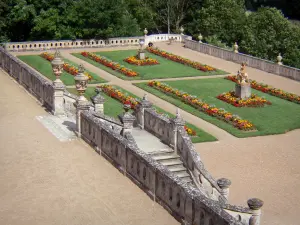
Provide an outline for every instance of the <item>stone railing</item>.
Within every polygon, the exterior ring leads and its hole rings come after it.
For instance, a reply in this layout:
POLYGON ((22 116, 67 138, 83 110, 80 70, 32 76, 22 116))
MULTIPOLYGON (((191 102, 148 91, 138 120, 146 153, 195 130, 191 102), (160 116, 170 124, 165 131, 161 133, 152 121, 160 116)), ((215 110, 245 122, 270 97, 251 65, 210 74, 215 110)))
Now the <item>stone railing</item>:
POLYGON ((217 183, 217 182, 210 174, 205 168, 201 160, 199 155, 196 151, 191 139, 188 135, 183 127, 179 127, 177 134, 177 153, 181 158, 185 166, 189 171, 193 178, 194 182, 197 186, 207 197, 217 201, 223 202, 227 201, 228 196, 222 196, 222 190, 217 183))
POLYGON ((215 46, 209 44, 196 42, 196 41, 185 39, 185 47, 199 52, 223 59, 229 61, 235 62, 240 64, 245 61, 249 67, 252 67, 260 70, 278 75, 289 78, 295 80, 300 81, 300 69, 295 68, 282 65, 266 60, 265 60, 248 55, 240 53, 236 53, 232 51, 215 46))
POLYGON ((53 107, 53 103, 54 89, 52 83, 47 80, 44 76, 39 73, 35 71, 16 57, 12 55, 4 49, 0 47, 0 66, 9 74, 15 79, 17 80, 19 84, 23 86, 27 91, 33 95, 44 105, 51 111, 53 107))
POLYGON ((97 152, 105 157, 125 175, 131 178, 137 184, 152 198, 164 206, 175 218, 188 224, 208 224, 212 225, 241 224, 232 216, 223 209, 221 203, 208 198, 198 190, 187 184, 177 177, 172 174, 166 167, 152 159, 153 158, 139 149, 130 133, 127 133, 124 138, 117 132, 109 128, 105 123, 101 122, 99 118, 95 117, 91 111, 84 111, 81 115, 81 137, 97 150, 97 152))
POLYGON ((148 44, 150 42, 157 42, 168 41, 170 37, 175 41, 181 42, 183 36, 178 34, 155 34, 147 36, 127 37, 110 38, 105 40, 97 40, 93 39, 89 40, 64 40, 42 41, 16 42, 4 43, 5 49, 8 51, 45 51, 53 49, 66 49, 87 48, 98 48, 102 47, 125 46, 135 46, 139 45, 140 39, 145 39, 145 44, 148 44))
POLYGON ((173 143, 174 136, 172 126, 170 119, 163 115, 156 112, 156 110, 152 108, 148 109, 144 109, 144 129, 149 132, 156 136, 166 144, 168 145, 172 145, 173 143))

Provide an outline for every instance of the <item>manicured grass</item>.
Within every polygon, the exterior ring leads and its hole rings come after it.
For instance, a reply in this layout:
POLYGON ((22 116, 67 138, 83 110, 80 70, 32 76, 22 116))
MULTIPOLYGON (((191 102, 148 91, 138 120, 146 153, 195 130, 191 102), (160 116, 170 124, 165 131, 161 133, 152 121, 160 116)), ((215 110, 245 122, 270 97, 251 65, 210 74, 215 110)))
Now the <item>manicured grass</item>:
MULTIPOLYGON (((52 69, 51 62, 50 62, 38 55, 25 55, 21 56, 18 56, 18 58, 32 67, 48 78, 52 81, 56 79, 53 73, 52 69)), ((74 76, 64 71, 63 72, 60 78, 65 85, 74 85, 74 76)), ((86 71, 92 76, 92 80, 88 83, 94 84, 92 83, 100 83, 107 82, 107 81, 101 78, 96 74, 89 71, 86 71)), ((79 66, 77 64, 66 59, 62 59, 65 60, 63 61, 77 67, 79 66)))
MULTIPOLYGON (((124 112, 123 107, 123 105, 118 101, 110 97, 105 94, 103 94, 104 97, 106 101, 105 100, 104 107, 104 113, 109 116, 117 118, 117 116, 123 112, 124 112)), ((189 124, 185 124, 190 128, 194 129, 197 133, 197 137, 192 137, 193 144, 194 143, 216 141, 217 139, 213 136, 207 133, 201 129, 194 126, 195 125, 189 124)), ((90 97, 95 95, 95 88, 93 87, 88 87, 86 91, 85 96, 88 100, 90 97)), ((136 98, 138 97, 129 92, 117 86, 114 86, 117 88, 124 93, 136 98)), ((166 114, 170 117, 174 117, 174 115, 165 111, 164 110, 160 108, 155 106, 155 107, 158 111, 166 114)), ((67 90, 71 93, 77 95, 77 92, 75 88, 68 88, 67 90)))
POLYGON ((230 81, 220 78, 214 79, 206 79, 163 82, 168 84, 172 87, 186 92, 189 94, 194 95, 201 99, 208 104, 214 105, 218 108, 223 108, 228 111, 239 116, 243 119, 249 120, 251 122, 256 126, 257 131, 249 132, 241 131, 226 123, 204 113, 180 101, 180 100, 165 94, 148 86, 147 83, 139 83, 135 85, 191 113, 217 126, 238 137, 246 137, 276 134, 285 133, 288 131, 295 129, 300 128, 300 105, 252 89, 252 93, 265 98, 270 101, 271 101, 272 105, 259 108, 238 108, 231 105, 216 98, 220 93, 226 92, 234 89, 234 83, 230 81))
POLYGON ((200 76, 219 75, 223 75, 228 73, 220 70, 208 72, 204 72, 179 63, 177 63, 159 56, 146 52, 146 56, 152 58, 157 59, 160 64, 156 65, 146 66, 138 66, 130 64, 124 61, 123 60, 129 56, 133 56, 137 54, 137 50, 124 50, 122 51, 96 52, 95 54, 100 56, 104 56, 112 60, 112 61, 120 63, 122 65, 139 73, 139 76, 133 77, 128 77, 109 68, 101 64, 82 56, 80 53, 74 53, 73 55, 90 63, 95 66, 100 68, 114 75, 126 80, 144 80, 164 78, 189 77, 200 76))

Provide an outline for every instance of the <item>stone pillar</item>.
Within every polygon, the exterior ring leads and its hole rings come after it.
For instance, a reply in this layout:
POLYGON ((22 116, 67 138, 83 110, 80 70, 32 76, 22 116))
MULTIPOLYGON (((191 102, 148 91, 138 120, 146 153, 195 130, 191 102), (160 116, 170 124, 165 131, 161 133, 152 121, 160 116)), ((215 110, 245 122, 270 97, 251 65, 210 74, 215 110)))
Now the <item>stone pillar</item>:
POLYGON ((152 108, 152 104, 149 100, 148 102, 147 94, 146 93, 141 101, 140 101, 135 113, 136 113, 138 125, 141 129, 144 129, 144 123, 145 125, 144 116, 144 110, 147 109, 152 108))
POLYGON ((221 178, 217 180, 217 183, 221 190, 221 195, 225 197, 228 202, 229 194, 229 186, 231 185, 231 181, 229 179, 223 178, 221 178))
POLYGON ((104 114, 104 106, 105 98, 100 94, 101 90, 101 88, 96 88, 95 91, 97 94, 95 96, 91 97, 91 101, 93 102, 94 106, 95 112, 98 113, 104 114))
POLYGON ((88 111, 90 107, 90 103, 86 100, 78 98, 74 104, 74 105, 76 109, 76 134, 80 139, 81 137, 81 113, 84 111, 88 111))
POLYGON ((54 81, 53 85, 54 91, 53 101, 53 105, 52 114, 56 116, 63 116, 65 115, 64 104, 64 97, 65 85, 62 83, 59 82, 55 83, 54 81))
POLYGON ((123 135, 124 136, 127 132, 132 133, 133 125, 134 122, 136 118, 129 112, 128 112, 130 108, 130 105, 126 105, 125 103, 124 107, 125 111, 123 114, 119 115, 119 118, 123 125, 122 132, 121 130, 121 135, 123 135))
POLYGON ((258 225, 260 224, 261 210, 262 205, 263 207, 264 202, 261 200, 256 198, 252 198, 247 201, 247 203, 249 207, 252 211, 252 215, 249 221, 249 225, 258 225))
POLYGON ((171 144, 170 142, 171 147, 173 144, 174 150, 177 154, 177 136, 178 130, 180 127, 184 127, 185 123, 185 121, 181 118, 180 114, 180 110, 178 107, 176 110, 176 114, 175 118, 171 119, 171 123, 173 128, 173 136, 174 134, 173 140, 170 140, 171 144))

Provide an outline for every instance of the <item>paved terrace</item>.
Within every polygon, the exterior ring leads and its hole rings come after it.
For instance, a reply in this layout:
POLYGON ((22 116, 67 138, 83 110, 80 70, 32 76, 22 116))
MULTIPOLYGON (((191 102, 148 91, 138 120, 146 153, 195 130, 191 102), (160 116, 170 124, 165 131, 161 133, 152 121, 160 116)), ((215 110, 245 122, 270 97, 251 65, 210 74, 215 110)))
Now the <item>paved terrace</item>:
MULTIPOLYGON (((229 201, 234 204, 246 205, 246 200, 253 196, 260 198, 266 202, 263 208, 262 225, 281 225, 285 224, 292 225, 299 225, 300 197, 297 191, 300 185, 300 130, 296 130, 282 135, 277 135, 258 137, 243 139, 238 139, 215 126, 186 112, 182 111, 181 114, 188 122, 192 123, 210 133, 220 140, 213 143, 205 143, 197 144, 196 148, 210 173, 216 178, 225 177, 231 179, 232 183, 229 201)), ((168 51, 196 61, 204 63, 235 74, 241 65, 183 48, 181 44, 174 43, 171 45, 164 43, 156 43, 157 46, 168 51)), ((289 79, 248 67, 247 70, 251 78, 300 95, 300 83, 289 79)), ((98 74, 112 83, 130 91, 138 96, 142 97, 145 91, 133 86, 131 81, 124 81, 106 72, 71 55, 70 52, 79 52, 83 50, 77 49, 72 50, 67 50, 62 52, 63 56, 77 63, 83 63, 89 70, 98 74)), ((148 99, 158 106, 170 112, 174 113, 177 108, 173 105, 164 101, 151 94, 148 94, 148 99)), ((115 48, 89 49, 86 51, 105 51, 118 50, 115 48)), ((25 53, 14 53, 17 54, 38 54, 38 52, 27 52, 25 53)), ((207 78, 202 76, 200 79, 207 78)))
POLYGON ((0 92, 0 142, 0 224, 7 225, 67 225, 81 224, 89 225, 180 225, 164 208, 154 202, 128 178, 124 176, 105 159, 98 154, 81 140, 75 140, 68 142, 61 142, 53 135, 37 120, 36 116, 44 116, 48 115, 29 94, 6 74, 0 71, 0 81, 2 85, 0 92))

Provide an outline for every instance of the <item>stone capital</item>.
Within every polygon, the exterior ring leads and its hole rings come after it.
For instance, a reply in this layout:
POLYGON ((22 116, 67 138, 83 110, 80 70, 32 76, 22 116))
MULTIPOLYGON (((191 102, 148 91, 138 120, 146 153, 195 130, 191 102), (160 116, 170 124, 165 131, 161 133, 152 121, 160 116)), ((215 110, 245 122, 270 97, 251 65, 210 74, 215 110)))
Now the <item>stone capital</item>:
POLYGON ((250 209, 254 210, 258 210, 263 206, 264 202, 261 200, 257 198, 252 198, 248 200, 247 203, 250 209))
POLYGON ((229 179, 225 178, 221 178, 217 180, 217 183, 220 188, 223 189, 229 188, 230 184, 231 186, 231 181, 229 179))
POLYGON ((93 101, 93 104, 103 104, 105 102, 105 98, 99 93, 98 94, 92 97, 91 98, 92 103, 93 101))

